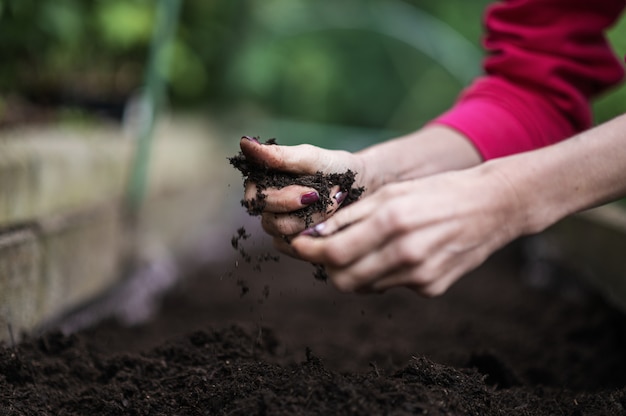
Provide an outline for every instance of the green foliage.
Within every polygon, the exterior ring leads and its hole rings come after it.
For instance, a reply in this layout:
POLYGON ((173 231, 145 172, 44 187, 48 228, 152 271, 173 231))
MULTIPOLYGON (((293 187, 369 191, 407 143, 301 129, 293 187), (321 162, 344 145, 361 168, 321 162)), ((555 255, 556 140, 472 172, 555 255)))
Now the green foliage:
MULTIPOLYGON (((596 122, 604 122, 626 112, 626 85, 624 83, 599 99, 594 104, 594 111, 596 122)), ((622 60, 626 54, 626 18, 622 18, 609 32, 608 36, 618 59, 622 60)))
MULTIPOLYGON (((345 0, 338 2, 331 0, 234 0, 224 1, 184 0, 176 41, 168 45, 158 63, 161 68, 169 67, 167 74, 171 105, 180 106, 207 105, 224 111, 246 109, 252 113, 316 123, 357 126, 401 132, 414 129, 446 109, 456 97, 459 91, 479 70, 482 13, 489 0, 345 0)), ((14 94, 52 103, 59 97, 82 95, 107 100, 124 100, 141 86, 155 19, 155 0, 0 0, 0 60, 0 92, 5 97, 14 94)), ((605 120, 623 112, 626 90, 622 87, 603 97, 594 105, 597 121, 605 120)), ((622 21, 610 34, 618 56, 626 54, 626 21, 622 21)))
MULTIPOLYGON (((423 12, 418 7, 429 3, 435 13, 437 2, 414 2, 416 6, 400 1, 344 1, 340 4, 331 1, 271 0, 251 8, 253 26, 249 29, 254 35, 246 38, 229 71, 226 86, 239 100, 266 114, 316 122, 392 129, 400 131, 414 129, 449 106, 462 86, 480 71, 479 37, 469 40, 459 31, 434 16, 423 12)), ((475 2, 472 7, 460 7, 466 11, 471 8, 475 16, 474 20, 465 19, 464 24, 467 33, 480 33, 481 9, 475 2)), ((460 5, 467 4, 460 1, 451 2, 460 5)))
POLYGON ((97 4, 94 14, 96 19, 100 36, 107 47, 116 50, 127 50, 136 46, 145 47, 149 42, 151 36, 154 23, 154 5, 152 1, 109 0, 105 1, 100 0, 97 4))

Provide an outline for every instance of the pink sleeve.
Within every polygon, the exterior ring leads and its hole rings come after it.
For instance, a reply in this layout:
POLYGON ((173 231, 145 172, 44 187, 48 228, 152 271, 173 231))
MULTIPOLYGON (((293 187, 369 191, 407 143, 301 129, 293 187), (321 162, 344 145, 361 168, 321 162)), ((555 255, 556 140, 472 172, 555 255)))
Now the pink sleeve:
POLYGON ((470 138, 485 160, 542 147, 566 138, 589 127, 592 122, 589 100, 621 80, 624 74, 623 66, 613 53, 605 37, 605 31, 619 16, 626 3, 622 0, 507 0, 488 7, 485 21, 487 33, 484 42, 488 55, 484 62, 485 76, 478 79, 463 92, 453 108, 433 121, 454 128, 470 138))

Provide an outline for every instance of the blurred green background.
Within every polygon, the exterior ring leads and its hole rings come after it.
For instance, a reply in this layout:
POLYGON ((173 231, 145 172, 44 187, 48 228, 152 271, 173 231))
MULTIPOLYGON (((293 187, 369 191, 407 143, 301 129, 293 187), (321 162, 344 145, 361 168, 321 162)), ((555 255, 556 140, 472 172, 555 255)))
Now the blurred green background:
MULTIPOLYGON (((162 54, 171 57, 167 74, 169 106, 172 111, 200 113, 222 125, 232 141, 242 134, 276 137, 282 143, 307 142, 338 148, 354 148, 415 129, 450 106, 461 88, 480 72, 481 15, 489 0, 438 0, 262 0, 183 0, 177 35, 162 54)), ((129 99, 141 89, 155 17, 156 0, 0 0, 0 125, 54 121, 81 120, 103 117, 119 120, 129 99)), ((594 106, 597 122, 624 112, 626 91, 623 87, 601 98, 594 106)), ((618 55, 626 52, 626 21, 610 32, 618 55)), ((165 68, 164 58, 158 62, 165 68)))

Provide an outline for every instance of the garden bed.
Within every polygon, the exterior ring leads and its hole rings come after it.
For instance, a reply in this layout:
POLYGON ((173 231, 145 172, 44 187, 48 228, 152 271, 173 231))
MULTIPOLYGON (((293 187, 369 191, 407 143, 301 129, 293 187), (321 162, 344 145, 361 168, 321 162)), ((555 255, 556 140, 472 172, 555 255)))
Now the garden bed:
POLYGON ((0 414, 432 414, 529 415, 624 414, 626 405, 626 319, 565 272, 558 276, 560 283, 539 289, 531 287, 523 276, 517 244, 513 244, 463 280, 442 298, 426 300, 405 291, 392 291, 380 296, 340 295, 329 285, 313 279, 311 266, 282 257, 279 262, 257 262, 262 244, 254 239, 246 241, 253 260, 249 265, 238 258, 210 264, 187 278, 164 301, 162 309, 152 321, 130 329, 111 321, 67 337, 56 332, 28 340, 16 347, 6 346, 0 353, 0 414))

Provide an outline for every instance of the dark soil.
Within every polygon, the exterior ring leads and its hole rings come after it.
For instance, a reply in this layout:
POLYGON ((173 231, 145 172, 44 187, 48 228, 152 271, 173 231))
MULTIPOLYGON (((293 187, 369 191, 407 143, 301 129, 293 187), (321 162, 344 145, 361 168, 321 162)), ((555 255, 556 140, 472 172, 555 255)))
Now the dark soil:
MULTIPOLYGON (((331 193, 334 187, 338 187, 340 191, 345 193, 345 198, 341 203, 340 209, 358 200, 365 191, 364 187, 353 187, 355 180, 356 173, 350 170, 340 173, 326 174, 320 171, 312 175, 294 175, 286 172, 270 169, 266 166, 247 159, 243 153, 239 152, 236 156, 230 157, 229 161, 232 166, 241 172, 244 180, 244 188, 248 182, 255 183, 256 189, 255 198, 251 200, 241 199, 241 204, 251 216, 258 216, 262 214, 265 206, 265 196, 264 191, 269 188, 279 189, 292 185, 299 185, 315 189, 319 197, 318 201, 290 214, 303 220, 306 229, 313 224, 313 215, 319 213, 331 213, 327 211, 333 204, 331 193)), ((315 264, 313 274, 314 278, 321 281, 326 281, 328 276, 323 265, 315 264)), ((246 238, 245 229, 241 228, 232 240, 233 248, 238 249, 236 243, 239 239, 246 238)), ((262 144, 259 137, 243 136, 256 141, 263 145, 277 145, 277 141, 273 137, 262 144)), ((249 263, 251 258, 244 250, 239 249, 242 256, 249 263)), ((290 236, 284 236, 285 241, 289 241, 290 236)))
MULTIPOLYGON (((514 244, 466 277, 441 298, 426 300, 401 289, 378 296, 340 295, 328 285, 310 278, 310 265, 286 258, 264 263, 261 274, 239 258, 209 265, 186 279, 166 297, 161 311, 151 322, 130 329, 109 321, 89 330, 68 336, 52 333, 0 350, 0 415, 123 415, 222 415, 369 414, 490 415, 625 415, 626 401, 626 318, 596 297, 569 290, 556 291, 531 288, 518 271, 522 270, 514 244), (243 294, 236 281, 247 280, 247 291, 243 294)), ((253 238, 237 240, 254 256, 260 243, 253 238)), ((568 284, 570 276, 565 273, 557 277, 568 284)))
MULTIPOLYGON (((0 347, 0 415, 330 415, 334 414, 375 415, 613 415, 626 414, 626 317, 581 285, 569 271, 561 270, 539 290, 524 278, 519 241, 509 246, 438 299, 425 300, 401 289, 378 296, 340 295, 327 284, 310 278, 311 265, 262 251, 262 243, 242 226, 230 241, 237 255, 220 263, 209 264, 186 278, 165 298, 161 309, 152 321, 129 329, 112 320, 70 336, 52 332, 25 340, 18 346, 0 347)), ((348 202, 358 198, 362 190, 351 188, 355 177, 350 171, 333 178, 319 174, 296 178, 249 164, 241 155, 230 160, 247 178, 264 187, 299 183, 314 187, 323 196, 336 184, 351 192, 348 202)), ((299 214, 309 222, 311 214, 327 209, 329 200, 299 214)), ((248 211, 258 215, 263 203, 260 195, 248 211)))
MULTIPOLYGON (((265 196, 262 192, 268 188, 275 188, 279 189, 291 185, 300 185, 315 189, 319 196, 319 200, 292 214, 304 219, 306 228, 312 224, 312 218, 313 214, 326 211, 332 204, 330 193, 333 187, 338 186, 340 190, 347 193, 346 197, 341 206, 346 206, 359 199, 365 189, 361 187, 353 187, 355 180, 355 173, 350 170, 342 173, 325 174, 317 171, 314 175, 293 175, 285 172, 269 169, 265 166, 246 159, 245 155, 241 152, 236 156, 229 158, 231 165, 240 171, 244 178, 244 183, 249 182, 255 183, 257 188, 256 198, 252 200, 241 200, 242 204, 251 215, 259 215, 263 212, 265 196)), ((270 139, 262 145, 277 145, 276 139, 270 139)), ((260 138, 255 138, 260 142, 260 138)))

